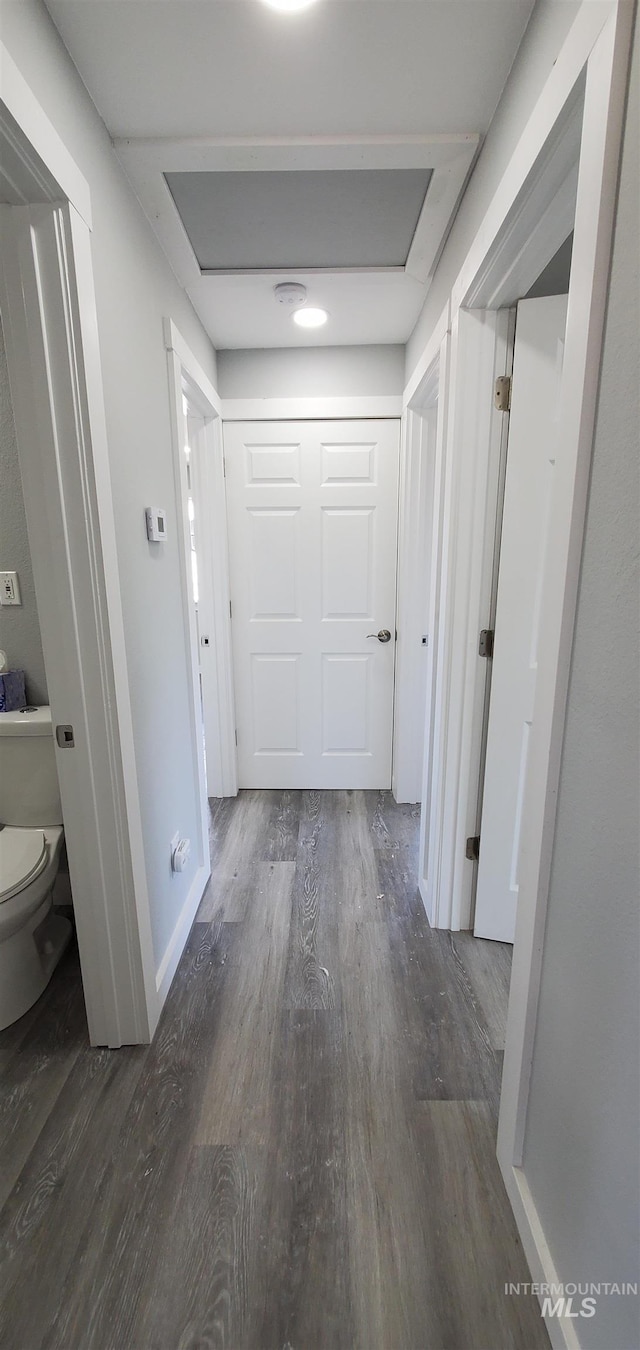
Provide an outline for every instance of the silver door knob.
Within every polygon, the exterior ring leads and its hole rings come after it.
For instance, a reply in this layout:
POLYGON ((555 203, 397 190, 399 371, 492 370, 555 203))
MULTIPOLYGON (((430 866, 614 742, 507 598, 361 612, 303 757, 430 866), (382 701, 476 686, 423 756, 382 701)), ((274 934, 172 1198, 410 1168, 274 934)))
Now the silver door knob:
POLYGON ((366 638, 377 638, 378 641, 382 643, 388 643, 391 639, 391 634, 389 629, 381 629, 376 633, 368 634, 366 638))

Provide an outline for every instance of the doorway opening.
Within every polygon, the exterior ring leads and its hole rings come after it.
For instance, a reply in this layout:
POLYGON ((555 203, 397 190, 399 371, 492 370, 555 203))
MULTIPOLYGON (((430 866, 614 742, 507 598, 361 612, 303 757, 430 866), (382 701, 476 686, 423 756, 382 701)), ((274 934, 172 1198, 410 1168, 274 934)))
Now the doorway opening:
MULTIPOLYGON (((498 1135, 498 1158, 534 1278, 553 1280, 555 1275, 523 1165, 530 1073, 535 1032, 565 708, 595 412, 631 22, 630 7, 618 6, 603 20, 586 6, 549 81, 474 240, 451 294, 446 469, 439 622, 447 637, 440 649, 444 665, 435 673, 446 693, 444 702, 442 810, 437 832, 438 876, 432 922, 455 931, 472 927, 476 861, 472 846, 479 833, 478 932, 480 925, 483 837, 490 828, 490 781, 496 778, 501 735, 491 733, 500 704, 499 665, 505 666, 506 648, 500 636, 505 586, 512 580, 511 606, 521 603, 528 616, 521 647, 527 658, 530 707, 519 709, 519 735, 509 737, 515 765, 515 784, 510 795, 511 826, 506 830, 503 810, 499 822, 501 858, 519 892, 498 1135), (502 453, 493 399, 495 377, 508 374, 510 311, 517 306, 521 348, 527 339, 528 314, 556 311, 545 358, 550 431, 539 432, 547 441, 529 568, 530 595, 524 598, 510 554, 521 544, 509 477, 510 458, 520 487, 527 476, 518 464, 518 434, 507 458, 503 526, 498 530, 502 453), (528 297, 562 248, 573 231, 565 331, 564 300, 528 297), (482 831, 478 827, 478 788, 482 770, 488 655, 480 652, 481 633, 495 628, 496 641, 487 730, 482 831), (496 539, 505 550, 495 586, 496 539)), ((513 371, 513 426, 527 388, 516 330, 514 352, 525 382, 513 371)), ((427 362, 423 360, 407 391, 407 406, 412 409, 427 362)), ((541 392, 545 383, 541 372, 534 377, 541 392)))
POLYGON ((476 936, 512 943, 515 936, 522 817, 538 663, 538 637, 541 619, 541 596, 557 458, 563 451, 557 440, 567 306, 567 294, 521 300, 517 307, 512 383, 510 390, 505 473, 501 475, 498 515, 502 524, 497 534, 489 619, 482 646, 487 664, 478 800, 477 832, 473 840, 474 864, 473 926, 476 936))
POLYGON ((16 84, 13 117, 0 107, 0 147, 11 170, 0 207, 3 241, 0 297, 24 502, 51 715, 52 743, 61 804, 90 1041, 112 1046, 147 1041, 153 1033, 159 1016, 142 840, 106 440, 101 373, 95 329, 95 302, 90 242, 91 209, 87 186, 25 85, 16 84), (22 120, 40 130, 42 154, 21 130, 22 120))

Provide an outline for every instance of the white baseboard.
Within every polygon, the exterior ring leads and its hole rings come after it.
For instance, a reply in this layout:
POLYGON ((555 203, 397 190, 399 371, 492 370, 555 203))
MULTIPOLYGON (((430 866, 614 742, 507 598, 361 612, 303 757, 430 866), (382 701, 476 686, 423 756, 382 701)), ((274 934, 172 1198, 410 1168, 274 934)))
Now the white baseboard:
MULTIPOLYGON (((501 1168, 508 1195, 531 1274, 532 1282, 540 1284, 559 1285, 560 1279, 552 1258, 529 1186, 522 1169, 511 1166, 501 1168)), ((545 1324, 553 1350, 581 1350, 575 1322, 567 1317, 545 1317, 545 1324)))
POLYGON ((164 1005, 168 993, 176 970, 183 952, 198 908, 211 873, 209 867, 203 866, 197 871, 182 908, 173 932, 159 966, 156 976, 156 984, 160 1008, 164 1005))

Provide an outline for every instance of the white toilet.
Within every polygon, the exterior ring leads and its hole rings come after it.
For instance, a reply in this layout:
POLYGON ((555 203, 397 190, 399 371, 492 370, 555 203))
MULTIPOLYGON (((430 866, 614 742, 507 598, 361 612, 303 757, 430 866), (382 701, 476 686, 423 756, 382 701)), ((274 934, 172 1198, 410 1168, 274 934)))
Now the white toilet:
POLYGON ((22 1016, 42 994, 66 946, 72 931, 68 919, 51 912, 51 895, 58 868, 63 835, 62 814, 55 761, 51 715, 48 705, 20 711, 0 713, 0 1031, 22 1016))

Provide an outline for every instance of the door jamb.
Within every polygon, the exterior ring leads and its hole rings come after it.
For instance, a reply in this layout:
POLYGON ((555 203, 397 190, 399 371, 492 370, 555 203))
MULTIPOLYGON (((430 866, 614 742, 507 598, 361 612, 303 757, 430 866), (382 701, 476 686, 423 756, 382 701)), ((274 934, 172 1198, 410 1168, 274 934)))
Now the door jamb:
POLYGON ((221 403, 222 422, 275 421, 320 421, 357 419, 362 420, 400 419, 403 407, 402 394, 390 395, 269 397, 265 398, 222 398, 221 403))
POLYGON ((401 427, 399 482, 398 543, 396 623, 398 631, 395 662, 392 792, 397 802, 417 802, 421 800, 424 769, 424 749, 415 733, 415 727, 424 728, 424 737, 428 738, 426 703, 420 691, 424 686, 423 665, 432 665, 433 621, 427 620, 424 590, 430 568, 424 568, 425 545, 431 562, 433 491, 425 501, 425 471, 433 474, 435 466, 425 467, 425 456, 438 456, 437 440, 443 415, 442 391, 445 375, 449 309, 447 304, 432 334, 423 376, 413 398, 404 404, 401 427), (424 443, 424 422, 428 415, 437 423, 430 433, 433 438, 431 445, 424 443), (421 636, 426 636, 428 644, 426 652, 421 645, 421 636))
MULTIPOLYGON (((401 448, 402 455, 403 417, 403 395, 355 395, 357 396, 316 397, 220 399, 219 403, 223 431, 226 423, 255 421, 264 422, 299 421, 310 422, 359 420, 391 420, 400 422, 401 448)), ((394 666, 394 699, 392 711, 392 780, 395 774, 396 754, 396 710, 398 697, 396 671, 394 666)), ((230 631, 229 627, 229 655, 225 663, 226 677, 229 681, 229 698, 233 706, 233 664, 230 631)), ((225 796, 237 792, 237 762, 235 746, 235 713, 233 722, 226 725, 233 728, 234 787, 225 796)), ((225 513, 225 540, 228 526, 225 513)), ((228 552, 227 548, 227 584, 228 588, 228 552)), ((396 604, 399 598, 396 591, 396 604)))
POLYGON ((562 383, 559 435, 564 447, 556 471, 547 558, 542 591, 539 661, 523 815, 524 821, 520 860, 520 887, 498 1139, 498 1156, 516 1215, 527 1210, 526 1181, 522 1172, 524 1138, 541 971, 561 757, 596 410, 621 143, 634 7, 618 0, 587 58, 584 113, 562 383))
POLYGON ((421 801, 424 737, 426 717, 425 679, 431 630, 428 621, 428 584, 437 422, 437 397, 438 371, 434 372, 434 400, 421 411, 407 410, 401 424, 396 611, 397 639, 395 654, 393 729, 392 791, 395 802, 416 804, 421 801))
POLYGON ((226 498, 220 398, 172 320, 168 318, 163 322, 169 372, 176 494, 179 505, 178 519, 181 577, 187 641, 192 670, 190 706, 195 761, 198 765, 196 790, 202 809, 204 851, 201 864, 209 866, 208 829, 204 828, 208 807, 207 796, 235 796, 238 792, 230 599, 226 498), (188 529, 186 468, 183 449, 187 433, 183 411, 183 394, 204 421, 202 444, 192 487, 197 499, 197 518, 202 522, 197 548, 202 563, 199 575, 201 630, 213 639, 208 647, 199 649, 190 586, 190 545, 188 529), (207 752, 206 786, 203 748, 198 728, 199 670, 201 668, 207 752))
MULTIPOLYGON (((576 192, 574 243, 567 324, 560 433, 564 448, 556 483, 543 588, 539 667, 523 816, 520 863, 520 889, 498 1134, 498 1159, 534 1280, 554 1282, 554 1266, 523 1166, 524 1139, 539 994, 565 712, 593 436, 634 6, 620 0, 598 7, 585 1, 582 5, 462 267, 452 292, 454 384, 462 378, 454 333, 474 306, 514 303, 528 288, 540 267, 539 237, 530 258, 525 246, 536 189, 545 186, 545 174, 564 126, 570 138, 576 99, 584 98, 576 192)), ((552 221, 566 218, 567 203, 550 174, 546 227, 550 258, 555 241, 552 221)), ((577 1347, 574 1324, 566 1319, 549 1319, 548 1328, 554 1347, 577 1347)), ((469 720, 461 754, 469 758, 475 728, 469 720)), ((453 439, 450 454, 458 458, 462 448, 453 439)))
POLYGON ((442 748, 439 837, 437 845, 438 871, 432 879, 430 920, 434 926, 456 930, 470 925, 473 871, 465 856, 465 841, 474 823, 481 750, 481 721, 485 695, 486 665, 478 656, 478 632, 488 625, 502 436, 502 416, 493 405, 493 387, 497 376, 505 373, 510 360, 511 312, 507 310, 459 310, 452 316, 451 363, 447 432, 441 568, 438 678, 439 688, 438 719, 442 748))
POLYGON ((0 107, 0 139, 13 179, 16 205, 4 207, 9 225, 0 287, 26 511, 53 720, 73 723, 77 733, 72 761, 55 749, 67 838, 90 1039, 92 1044, 113 1046, 150 1041, 161 1010, 156 985, 119 582, 90 240, 91 203, 88 185, 2 43, 3 97, 0 107), (55 607, 61 599, 71 623, 57 623, 55 607), (32 383, 33 362, 43 377, 32 383), (41 395, 33 400, 34 383, 41 395))
POLYGON ((441 622, 441 595, 444 513, 447 480, 446 465, 447 422, 449 398, 451 334, 448 327, 440 343, 438 354, 416 391, 412 404, 428 403, 436 369, 438 381, 438 401, 433 482, 433 505, 430 524, 431 528, 429 575, 427 670, 418 868, 418 887, 429 921, 433 924, 435 895, 439 892, 437 882, 439 876, 443 779, 443 694, 447 690, 442 678, 444 626, 441 622))

